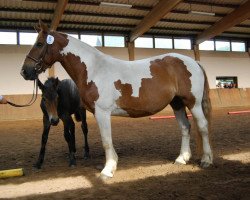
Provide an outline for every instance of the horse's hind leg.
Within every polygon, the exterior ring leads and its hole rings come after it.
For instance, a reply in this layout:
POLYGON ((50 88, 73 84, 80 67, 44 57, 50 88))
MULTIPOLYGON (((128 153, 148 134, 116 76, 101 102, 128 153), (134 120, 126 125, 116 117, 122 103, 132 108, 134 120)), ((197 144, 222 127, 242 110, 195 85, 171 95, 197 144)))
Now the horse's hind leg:
POLYGON ((75 147, 74 132, 70 132, 73 131, 74 131, 74 126, 75 126, 72 118, 70 117, 72 116, 68 116, 62 119, 64 124, 64 135, 65 139, 67 142, 69 150, 69 166, 74 166, 76 165, 75 152, 76 151, 75 147))
POLYGON ((80 108, 80 113, 82 122, 81 126, 84 136, 84 144, 85 142, 84 149, 84 159, 88 159, 90 157, 89 152, 88 137, 88 128, 86 118, 86 110, 84 108, 80 108))
POLYGON ((209 132, 208 125, 208 121, 205 116, 201 105, 200 103, 196 103, 192 109, 190 110, 192 113, 196 123, 197 124, 198 132, 200 135, 202 139, 203 140, 199 143, 202 143, 203 151, 203 155, 201 161, 201 167, 207 167, 211 164, 213 163, 213 156, 211 148, 209 141, 209 137, 208 136, 209 132))
POLYGON ((177 97, 176 96, 170 104, 172 107, 178 123, 181 130, 182 135, 182 139, 181 146, 180 154, 175 161, 175 163, 180 164, 186 164, 189 160, 191 158, 190 141, 190 129, 191 127, 189 122, 187 116, 184 104, 183 104, 181 99, 177 97))

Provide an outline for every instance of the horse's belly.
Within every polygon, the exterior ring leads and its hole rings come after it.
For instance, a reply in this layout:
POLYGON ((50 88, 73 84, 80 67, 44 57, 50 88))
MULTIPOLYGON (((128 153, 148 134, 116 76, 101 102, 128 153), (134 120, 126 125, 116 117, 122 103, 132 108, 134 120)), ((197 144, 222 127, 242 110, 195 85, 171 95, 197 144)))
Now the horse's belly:
POLYGON ((165 108, 168 104, 166 101, 165 103, 161 104, 154 104, 150 103, 145 105, 135 104, 129 104, 125 106, 124 107, 124 104, 122 108, 118 108, 111 112, 113 116, 118 116, 133 117, 133 118, 149 116, 154 114, 160 111, 165 108))

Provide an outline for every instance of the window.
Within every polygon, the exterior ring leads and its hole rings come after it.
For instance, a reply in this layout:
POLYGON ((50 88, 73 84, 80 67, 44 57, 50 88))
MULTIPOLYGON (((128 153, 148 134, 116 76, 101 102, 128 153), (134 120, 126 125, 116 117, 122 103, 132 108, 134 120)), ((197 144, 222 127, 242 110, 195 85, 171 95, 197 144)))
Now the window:
POLYGON ((232 50, 233 51, 245 52, 246 50, 246 46, 244 42, 231 42, 232 50))
POLYGON ((135 41, 135 47, 144 48, 153 48, 153 38, 145 37, 138 37, 135 41))
POLYGON ((68 33, 66 34, 77 39, 79 39, 78 34, 74 34, 68 33))
POLYGON ((204 41, 203 43, 199 44, 199 50, 214 50, 214 41, 204 41))
POLYGON ((155 48, 161 48, 172 49, 173 47, 172 39, 166 38, 155 38, 155 48))
POLYGON ((124 38, 124 36, 104 36, 104 39, 105 43, 104 41, 105 46, 110 47, 125 47, 124 38))
POLYGON ((175 49, 191 49, 191 40, 189 39, 174 39, 174 45, 175 49))
POLYGON ((81 41, 82 41, 92 46, 102 46, 102 36, 100 35, 88 35, 82 34, 81 37, 81 41))
POLYGON ((20 44, 23 45, 33 45, 35 42, 38 35, 38 33, 30 33, 20 32, 20 44))
POLYGON ((238 88, 238 78, 236 77, 229 77, 224 76, 220 77, 216 77, 216 87, 219 88, 238 88))
POLYGON ((216 51, 230 51, 230 42, 228 41, 215 41, 216 51))
POLYGON ((17 44, 17 33, 15 32, 0 32, 0 44, 17 44))

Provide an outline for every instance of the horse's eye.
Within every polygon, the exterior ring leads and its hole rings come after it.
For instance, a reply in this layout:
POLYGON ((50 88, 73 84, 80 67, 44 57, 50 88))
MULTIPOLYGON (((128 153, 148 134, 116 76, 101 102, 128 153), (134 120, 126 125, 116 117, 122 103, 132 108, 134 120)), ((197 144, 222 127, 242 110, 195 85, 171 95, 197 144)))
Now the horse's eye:
POLYGON ((42 47, 44 45, 42 43, 38 42, 36 45, 36 47, 42 47))

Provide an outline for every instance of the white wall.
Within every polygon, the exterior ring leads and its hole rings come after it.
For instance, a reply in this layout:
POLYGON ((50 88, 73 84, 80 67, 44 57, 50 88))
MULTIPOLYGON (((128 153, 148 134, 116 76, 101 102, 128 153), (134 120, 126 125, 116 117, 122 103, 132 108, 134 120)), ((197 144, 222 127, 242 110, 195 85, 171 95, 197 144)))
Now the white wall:
MULTIPOLYGON (((238 85, 243 88, 250 87, 250 61, 248 53, 226 52, 200 51, 201 60, 201 64, 206 70, 211 88, 216 88, 216 76, 238 76, 238 85)), ((33 81, 26 81, 21 77, 20 72, 23 61, 26 55, 32 46, 3 45, 0 45, 0 94, 6 95, 21 94, 32 94, 33 85, 33 81)), ((194 54, 192 50, 175 50, 153 49, 135 48, 135 59, 142 59, 148 57, 162 54, 170 52, 174 52, 184 54, 191 57, 194 57, 194 54)), ((128 53, 127 48, 121 48, 101 47, 98 49, 105 53, 124 60, 128 60, 128 53)), ((55 63, 55 73, 60 79, 69 78, 69 77, 65 71, 60 65, 59 63, 55 63)), ((46 72, 39 77, 43 82, 47 77, 49 72, 46 72)))
POLYGON ((237 76, 238 78, 238 87, 243 88, 249 88, 250 86, 250 58, 248 54, 249 53, 231 52, 222 52, 200 51, 201 60, 200 62, 201 64, 204 68, 207 74, 210 86, 210 88, 216 88, 216 76, 237 76))
MULTIPOLYGON (((0 45, 0 95, 5 95, 26 94, 32 94, 33 90, 33 81, 25 81, 21 75, 20 76, 20 71, 24 60, 26 55, 29 51, 31 48, 31 46, 5 45, 0 45)), ((41 80, 45 80, 48 75, 48 72, 45 72, 45 74, 41 75, 41 80)))

